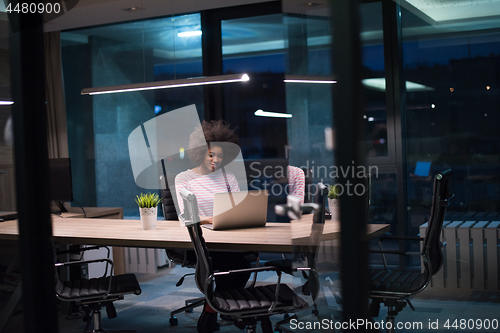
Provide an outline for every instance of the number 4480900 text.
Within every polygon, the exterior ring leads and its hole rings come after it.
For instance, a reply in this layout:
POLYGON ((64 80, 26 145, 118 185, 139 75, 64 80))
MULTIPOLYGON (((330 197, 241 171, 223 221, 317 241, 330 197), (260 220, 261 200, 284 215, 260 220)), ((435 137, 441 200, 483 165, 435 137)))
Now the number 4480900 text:
POLYGON ((37 13, 43 14, 58 13, 61 11, 61 6, 59 2, 51 3, 50 2, 44 3, 18 3, 12 8, 11 2, 6 8, 6 13, 30 13, 32 14, 37 13))

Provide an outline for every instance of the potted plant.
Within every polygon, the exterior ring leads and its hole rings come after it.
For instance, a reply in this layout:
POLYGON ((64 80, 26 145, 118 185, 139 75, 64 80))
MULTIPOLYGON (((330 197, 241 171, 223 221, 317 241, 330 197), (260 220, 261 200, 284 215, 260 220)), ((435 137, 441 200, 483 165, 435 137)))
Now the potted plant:
POLYGON ((141 220, 143 229, 146 230, 156 229, 157 219, 157 206, 161 200, 157 193, 149 193, 147 194, 141 193, 135 200, 139 207, 141 220))
POLYGON ((342 191, 341 185, 337 184, 335 185, 330 185, 329 187, 328 198, 328 202, 329 210, 332 216, 332 220, 338 220, 339 216, 339 196, 341 195, 342 191))

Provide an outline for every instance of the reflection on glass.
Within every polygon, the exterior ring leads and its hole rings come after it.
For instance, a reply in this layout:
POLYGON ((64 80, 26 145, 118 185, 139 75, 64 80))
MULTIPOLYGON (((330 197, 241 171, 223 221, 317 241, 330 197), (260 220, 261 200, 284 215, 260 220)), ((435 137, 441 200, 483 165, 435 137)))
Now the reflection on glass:
POLYGON ((415 222, 411 227, 417 229, 422 219, 417 218, 420 208, 428 204, 431 178, 418 176, 418 165, 424 161, 432 162, 429 177, 447 168, 452 168, 454 173, 454 188, 455 196, 453 211, 476 214, 498 212, 500 195, 498 189, 500 184, 498 159, 500 154, 498 123, 500 119, 497 110, 500 101, 497 92, 498 61, 500 57, 500 45, 498 32, 477 33, 475 25, 468 22, 457 26, 453 34, 446 34, 446 27, 429 30, 427 22, 419 21, 411 12, 403 11, 403 24, 412 25, 403 30, 405 39, 404 46, 405 74, 407 80, 420 83, 433 88, 433 90, 407 93, 407 112, 408 196, 411 207, 410 215, 415 222), (417 28, 426 39, 416 40, 413 36, 417 28))
MULTIPOLYGON (((436 173, 449 168, 453 170, 452 192, 455 196, 446 218, 455 221, 497 221, 500 210, 500 168, 499 164, 500 148, 500 135, 498 129, 500 118, 498 107, 500 100, 497 86, 499 71, 500 48, 498 22, 469 19, 452 23, 442 22, 437 26, 424 17, 415 15, 415 11, 404 8, 402 12, 405 79, 433 88, 422 91, 407 91, 406 112, 407 192, 409 208, 409 229, 411 234, 417 234, 419 227, 429 218, 429 207, 432 194, 432 179, 436 173), (453 26, 453 33, 448 29, 453 26)), ((468 15, 463 9, 471 4, 464 1, 462 13, 468 15)), ((438 15, 438 5, 430 17, 438 15)), ((469 265, 468 260, 460 265, 469 265)))
POLYGON ((363 116, 363 120, 366 132, 366 149, 368 157, 377 157, 388 156, 387 120, 385 78, 384 48, 382 34, 383 27, 382 22, 382 6, 381 2, 373 2, 360 5, 361 25, 361 35, 363 62, 363 80, 365 104, 365 111, 363 116))
POLYGON ((65 32, 61 33, 62 58, 67 108, 69 153, 73 163, 74 185, 74 197, 85 206, 124 207, 124 215, 137 215, 134 199, 140 189, 135 185, 128 154, 127 143, 128 135, 137 127, 155 117, 184 106, 195 104, 200 118, 204 118, 202 87, 175 88, 175 92, 168 90, 124 93, 87 97, 79 95, 82 88, 196 77, 203 75, 201 56, 201 35, 188 32, 201 31, 200 13, 178 16, 115 24, 65 32))

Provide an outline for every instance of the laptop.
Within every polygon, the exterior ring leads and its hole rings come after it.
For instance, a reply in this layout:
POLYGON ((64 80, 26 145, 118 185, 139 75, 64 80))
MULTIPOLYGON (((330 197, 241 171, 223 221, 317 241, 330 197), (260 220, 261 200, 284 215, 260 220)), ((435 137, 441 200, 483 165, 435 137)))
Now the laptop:
POLYGON ((16 219, 18 218, 18 214, 17 212, 9 211, 1 211, 0 214, 0 222, 2 222, 16 219))
POLYGON ((424 177, 428 177, 429 175, 432 162, 430 161, 417 161, 414 173, 415 176, 424 177))
POLYGON ((268 190, 257 190, 255 191, 225 192, 214 194, 213 224, 202 224, 203 227, 214 230, 222 230, 243 228, 262 227, 266 224, 268 200, 268 190))

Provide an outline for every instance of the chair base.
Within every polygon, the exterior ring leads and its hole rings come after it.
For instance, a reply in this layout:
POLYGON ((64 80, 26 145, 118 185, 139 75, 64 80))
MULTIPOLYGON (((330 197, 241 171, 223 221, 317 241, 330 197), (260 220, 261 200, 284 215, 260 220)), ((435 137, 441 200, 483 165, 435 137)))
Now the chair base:
POLYGON ((378 317, 381 303, 388 307, 388 311, 386 319, 386 333, 395 333, 395 318, 398 313, 402 311, 407 304, 415 311, 413 306, 408 298, 400 299, 402 298, 373 298, 369 308, 369 312, 371 317, 378 317))
POLYGON ((83 332, 86 333, 137 333, 137 331, 135 330, 104 330, 101 326, 101 314, 100 309, 93 309, 92 313, 92 317, 88 319, 86 326, 83 332), (94 327, 92 330, 88 330, 88 329, 92 320, 94 323, 94 327))
POLYGON ((259 321, 261 322, 262 332, 265 333, 272 333, 273 331, 272 324, 270 320, 269 316, 261 316, 259 317, 254 317, 236 318, 235 321, 235 326, 241 329, 240 327, 242 327, 246 326, 246 333, 257 333, 257 326, 259 321))
POLYGON ((205 304, 205 297, 199 297, 201 298, 190 299, 185 301, 185 306, 175 310, 170 313, 169 325, 176 326, 178 325, 178 319, 174 316, 177 314, 183 312, 192 312, 193 309, 199 306, 201 306, 205 304))

